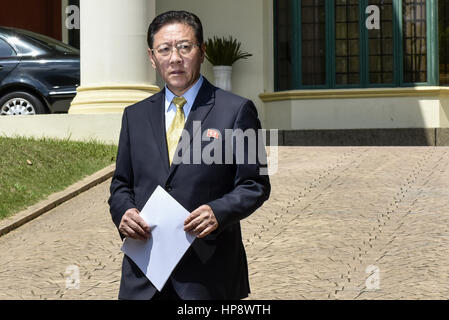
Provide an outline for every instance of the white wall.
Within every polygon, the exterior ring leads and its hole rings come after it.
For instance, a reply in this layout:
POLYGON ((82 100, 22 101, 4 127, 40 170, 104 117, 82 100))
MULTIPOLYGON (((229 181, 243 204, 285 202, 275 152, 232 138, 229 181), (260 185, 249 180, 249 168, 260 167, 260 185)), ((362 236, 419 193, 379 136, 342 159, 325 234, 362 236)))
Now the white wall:
POLYGON ((448 122, 447 113, 448 109, 445 105, 444 100, 440 101, 439 97, 391 97, 385 98, 323 99, 309 99, 266 102, 266 127, 288 130, 338 129, 398 128, 432 128, 447 127, 448 122))
POLYGON ((88 141, 92 139, 109 144, 117 144, 119 139, 122 115, 118 113, 109 113, 105 114, 81 114, 77 115, 65 114, 36 115, 8 116, 0 116, 0 136, 5 136, 9 137, 20 136, 41 138, 45 137, 59 139, 68 139, 76 141, 88 141))
MULTIPOLYGON (((234 93, 249 98, 255 103, 258 110, 260 119, 264 124, 264 104, 257 95, 264 92, 267 71, 266 64, 272 62, 266 61, 271 43, 267 36, 268 31, 266 17, 269 13, 269 0, 191 0, 187 1, 173 0, 156 0, 156 15, 169 10, 186 10, 195 14, 202 20, 205 41, 214 36, 227 36, 231 35, 242 43, 241 49, 254 55, 246 59, 237 61, 233 66, 232 85, 234 93)), ((206 60, 202 67, 202 74, 214 84, 214 78, 211 64, 206 60)))

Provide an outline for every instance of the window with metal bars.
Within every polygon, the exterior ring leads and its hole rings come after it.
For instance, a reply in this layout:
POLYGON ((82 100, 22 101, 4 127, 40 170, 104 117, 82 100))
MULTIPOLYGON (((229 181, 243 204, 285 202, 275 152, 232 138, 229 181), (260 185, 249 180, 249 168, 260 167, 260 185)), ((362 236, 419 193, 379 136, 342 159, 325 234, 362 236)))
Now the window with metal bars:
POLYGON ((376 1, 370 1, 370 4, 377 5, 380 10, 380 28, 368 30, 368 43, 369 49, 368 53, 369 61, 369 83, 374 84, 392 84, 394 81, 394 58, 393 49, 394 45, 393 40, 393 0, 378 0, 376 1))
POLYGON ((290 5, 289 1, 275 1, 275 5, 274 9, 276 13, 275 16, 276 34, 275 32, 276 44, 275 48, 276 56, 276 75, 276 87, 280 90, 287 90, 292 88, 292 73, 293 63, 291 55, 292 51, 292 35, 294 31, 292 27, 292 16, 290 12, 290 5))
POLYGON ((360 42, 359 23, 360 19, 359 4, 357 0, 335 0, 335 32, 336 82, 339 85, 354 84, 360 84, 360 42))
MULTIPOLYGON (((386 87, 420 85, 436 85, 438 80, 437 62, 438 57, 435 27, 438 21, 433 21, 438 6, 443 1, 431 0, 274 0, 275 16, 275 90, 359 87, 386 87), (366 12, 366 8, 374 4, 379 10, 379 29, 368 29, 365 23, 371 13, 366 12)), ((449 75, 449 58, 448 63, 442 66, 449 75)))
POLYGON ((302 48, 301 52, 302 64, 302 82, 306 85, 324 85, 326 81, 326 71, 325 67, 326 63, 326 37, 325 0, 303 0, 301 3, 301 30, 302 48))
POLYGON ((439 72, 440 84, 445 85, 449 85, 449 1, 439 1, 438 4, 439 30, 439 72))
POLYGON ((426 13, 426 0, 405 0, 402 2, 403 24, 403 38, 404 82, 426 82, 427 76, 427 58, 426 13))

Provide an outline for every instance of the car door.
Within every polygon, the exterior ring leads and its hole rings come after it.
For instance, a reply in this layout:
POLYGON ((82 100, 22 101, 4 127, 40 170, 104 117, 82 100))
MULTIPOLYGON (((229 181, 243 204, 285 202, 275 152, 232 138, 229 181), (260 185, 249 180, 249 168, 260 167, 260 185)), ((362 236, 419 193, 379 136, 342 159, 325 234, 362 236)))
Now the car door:
POLYGON ((3 81, 12 70, 18 65, 20 61, 20 57, 19 57, 14 49, 8 44, 4 38, 0 37, 0 85, 1 85, 3 81))

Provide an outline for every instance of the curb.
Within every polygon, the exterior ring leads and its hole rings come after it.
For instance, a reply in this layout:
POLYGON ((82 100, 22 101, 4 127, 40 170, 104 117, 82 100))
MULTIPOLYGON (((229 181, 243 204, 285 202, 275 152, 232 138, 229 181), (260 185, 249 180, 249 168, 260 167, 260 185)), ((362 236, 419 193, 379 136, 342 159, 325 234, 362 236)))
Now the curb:
POLYGON ((26 209, 7 218, 0 220, 0 237, 19 227, 71 199, 83 192, 105 181, 113 176, 115 169, 115 164, 112 164, 107 167, 79 181, 62 191, 52 194, 42 201, 36 204, 31 206, 26 209))

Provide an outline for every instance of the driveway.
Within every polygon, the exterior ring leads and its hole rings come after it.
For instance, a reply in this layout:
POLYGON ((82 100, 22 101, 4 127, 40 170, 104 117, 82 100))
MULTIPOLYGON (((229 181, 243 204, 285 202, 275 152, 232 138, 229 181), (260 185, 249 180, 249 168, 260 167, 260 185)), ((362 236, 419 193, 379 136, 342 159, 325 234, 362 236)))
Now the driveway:
MULTIPOLYGON (((265 205, 242 222, 243 238, 248 257, 252 293, 249 299, 449 299, 449 147, 279 147, 279 171, 272 176, 272 195, 265 205)), ((109 216, 107 203, 110 179, 0 238, 0 299, 116 299, 119 287, 122 255, 120 238, 109 216), (70 281, 79 277, 79 282, 70 281)))

